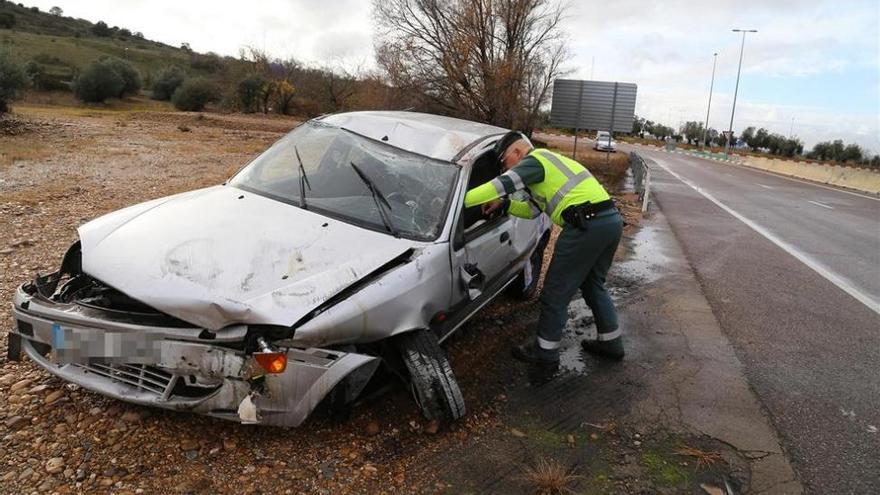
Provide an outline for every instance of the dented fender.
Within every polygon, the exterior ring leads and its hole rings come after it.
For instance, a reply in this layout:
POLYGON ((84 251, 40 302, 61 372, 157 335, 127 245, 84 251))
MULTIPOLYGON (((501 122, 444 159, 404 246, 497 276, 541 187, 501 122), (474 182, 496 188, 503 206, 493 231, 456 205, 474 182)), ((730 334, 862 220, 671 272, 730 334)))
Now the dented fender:
POLYGON ((291 343, 302 346, 323 346, 378 341, 415 328, 428 328, 434 315, 450 307, 453 282, 447 243, 427 246, 416 251, 410 261, 386 273, 295 329, 291 343))

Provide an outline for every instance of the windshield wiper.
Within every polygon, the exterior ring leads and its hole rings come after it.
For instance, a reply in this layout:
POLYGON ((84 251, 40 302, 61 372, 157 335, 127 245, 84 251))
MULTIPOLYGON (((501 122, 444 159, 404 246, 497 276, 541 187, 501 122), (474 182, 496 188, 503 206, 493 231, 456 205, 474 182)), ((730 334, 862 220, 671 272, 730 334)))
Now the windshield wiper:
POLYGON ((294 148, 295 150, 295 155, 298 161, 299 171, 300 199, 300 204, 303 209, 308 209, 306 199, 305 192, 305 188, 307 185, 309 190, 312 190, 304 168, 298 149, 295 144, 294 148))
POLYGON ((349 162, 359 177, 365 184, 369 190, 379 212, 379 215, 388 231, 396 237, 400 237, 399 233, 392 223, 390 218, 391 206, 385 197, 370 178, 366 176, 364 172, 356 165, 352 162, 349 162), (382 203, 386 206, 388 210, 382 209, 382 203))

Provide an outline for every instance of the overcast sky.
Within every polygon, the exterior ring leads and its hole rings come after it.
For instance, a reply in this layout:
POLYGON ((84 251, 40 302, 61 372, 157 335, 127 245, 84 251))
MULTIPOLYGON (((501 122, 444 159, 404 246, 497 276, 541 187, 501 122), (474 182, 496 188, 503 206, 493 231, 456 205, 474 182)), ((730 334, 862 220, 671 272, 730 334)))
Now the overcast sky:
MULTIPOLYGON (((800 0, 677 0, 655 1, 633 0, 597 1, 571 0, 565 25, 573 57, 568 64, 576 78, 638 83, 637 114, 676 127, 684 120, 705 120, 714 52, 719 57, 709 126, 728 129, 741 39, 731 28, 758 29, 746 38, 734 128, 737 132, 749 124, 788 135, 790 131, 811 146, 814 142, 839 137, 880 152, 880 2, 855 0, 812 1, 800 0)), ((22 0, 25 5, 35 5, 45 11, 57 5, 68 15, 143 32, 146 37, 174 45, 187 42, 196 50, 236 56, 242 46, 255 45, 279 57, 293 57, 307 62, 373 66, 373 37, 370 0, 186 0, 22 0)))

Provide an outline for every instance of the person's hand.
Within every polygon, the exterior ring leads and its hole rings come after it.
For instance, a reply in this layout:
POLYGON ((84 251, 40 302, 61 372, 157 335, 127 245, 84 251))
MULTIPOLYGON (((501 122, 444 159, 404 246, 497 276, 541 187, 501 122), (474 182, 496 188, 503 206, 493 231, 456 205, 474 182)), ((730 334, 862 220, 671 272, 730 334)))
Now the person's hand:
POLYGON ((488 216, 503 205, 503 200, 498 199, 498 200, 491 201, 483 204, 481 208, 482 213, 484 216, 488 216))

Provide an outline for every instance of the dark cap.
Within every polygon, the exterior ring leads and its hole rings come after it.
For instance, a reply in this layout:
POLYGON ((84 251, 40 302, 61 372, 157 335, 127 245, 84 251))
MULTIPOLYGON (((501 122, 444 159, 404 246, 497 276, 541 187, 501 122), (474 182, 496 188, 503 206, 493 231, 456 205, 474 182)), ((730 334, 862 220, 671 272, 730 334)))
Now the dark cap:
POLYGON ((515 131, 510 131, 503 136, 496 144, 494 148, 496 155, 497 159, 500 161, 504 153, 510 145, 519 140, 523 139, 523 135, 519 132, 515 131))

